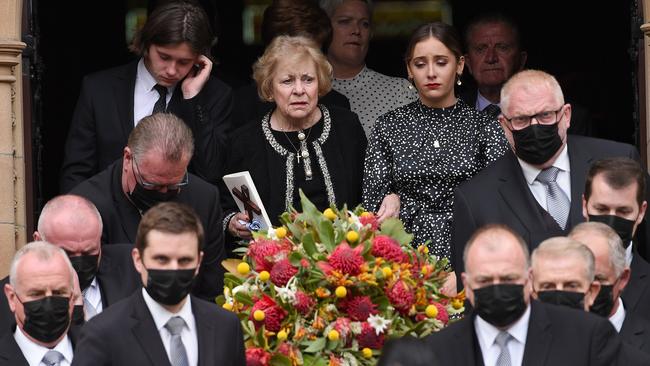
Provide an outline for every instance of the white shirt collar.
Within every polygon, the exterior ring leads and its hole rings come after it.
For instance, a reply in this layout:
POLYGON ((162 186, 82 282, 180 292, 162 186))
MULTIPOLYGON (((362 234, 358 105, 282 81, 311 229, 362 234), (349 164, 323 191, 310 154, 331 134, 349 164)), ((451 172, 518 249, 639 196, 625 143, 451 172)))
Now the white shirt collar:
MULTIPOLYGON (((156 79, 150 74, 144 63, 144 58, 141 58, 139 62, 138 61, 136 80, 136 87, 141 89, 139 89, 141 93, 154 92, 157 96, 158 92, 153 88, 157 83, 156 79)), ((168 89, 167 97, 167 101, 173 92, 175 85, 166 88, 168 89)))
POLYGON ((170 312, 157 302, 147 293, 145 288, 142 288, 142 292, 145 302, 151 313, 157 330, 160 332, 170 319, 175 316, 180 316, 185 322, 191 332, 194 332, 194 320, 191 307, 191 296, 187 295, 185 303, 178 313, 172 313, 170 312))
POLYGON ((500 107, 500 103, 493 103, 484 97, 481 93, 477 91, 476 109, 480 111, 481 111, 491 104, 494 104, 500 107))
POLYGON ((633 259, 633 251, 632 249, 633 243, 630 243, 626 249, 625 248, 626 266, 630 267, 628 266, 630 266, 633 259))
MULTIPOLYGON (((29 339, 27 337, 20 328, 18 325, 14 333, 14 338, 20 349, 24 357, 30 366, 39 366, 45 354, 51 349, 35 343, 29 339)), ((53 349, 61 353, 64 357, 68 364, 72 364, 73 354, 73 350, 71 342, 67 334, 64 337, 53 349)))
POLYGON ((618 302, 618 306, 617 310, 609 319, 613 326, 615 327, 616 331, 620 333, 626 315, 626 311, 625 311, 622 299, 621 299, 619 295, 618 302))
MULTIPOLYGON (((541 171, 541 169, 535 167, 519 158, 517 158, 522 168, 523 173, 528 184, 531 185, 535 182, 535 180, 541 171)), ((565 144, 564 148, 560 154, 552 165, 562 171, 569 173, 570 171, 570 162, 568 154, 568 144, 565 144)))
MULTIPOLYGON (((477 336, 481 338, 483 344, 490 345, 494 344, 497 336, 502 330, 499 329, 487 322, 477 315, 475 319, 475 327, 477 336)), ((531 308, 530 304, 528 304, 527 308, 522 316, 506 330, 511 336, 521 344, 525 344, 526 339, 531 308)))

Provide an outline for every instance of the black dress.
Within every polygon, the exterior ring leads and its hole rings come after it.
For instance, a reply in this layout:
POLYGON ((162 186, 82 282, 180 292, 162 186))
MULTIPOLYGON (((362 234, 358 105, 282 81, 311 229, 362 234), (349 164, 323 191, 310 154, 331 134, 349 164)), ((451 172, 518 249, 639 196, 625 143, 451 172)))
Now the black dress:
MULTIPOLYGON (((270 129, 270 117, 273 111, 268 112, 260 123, 248 124, 244 126, 233 135, 227 162, 226 174, 244 171, 249 172, 273 226, 279 225, 279 216, 292 206, 300 210, 298 189, 302 189, 321 211, 333 204, 340 208, 345 202, 350 208, 360 204, 364 156, 367 143, 364 132, 356 115, 348 110, 335 107, 326 107, 321 104, 322 119, 309 129, 305 131, 312 176, 310 180, 306 180, 303 157, 298 163, 296 150, 300 149, 296 131, 284 133, 270 129)), ((220 185, 224 219, 223 224, 226 231, 228 222, 233 215, 238 212, 236 204, 223 181, 220 185)))
POLYGON ((504 154, 509 146, 502 130, 497 121, 469 106, 459 99, 456 104, 448 108, 431 108, 424 105, 418 100, 379 117, 370 137, 366 157, 363 190, 364 208, 377 212, 384 197, 390 193, 396 193, 401 197, 400 216, 407 230, 414 234, 413 246, 418 246, 428 241, 431 253, 441 257, 450 258, 450 244, 454 189, 461 183, 469 179, 489 164, 504 154))

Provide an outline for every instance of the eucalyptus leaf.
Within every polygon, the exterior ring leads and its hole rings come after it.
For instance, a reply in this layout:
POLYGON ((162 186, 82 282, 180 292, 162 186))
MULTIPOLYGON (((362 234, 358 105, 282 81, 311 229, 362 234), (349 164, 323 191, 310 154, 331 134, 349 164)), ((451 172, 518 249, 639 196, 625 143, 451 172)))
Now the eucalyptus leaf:
POLYGON ((272 366, 292 366, 292 362, 291 359, 281 354, 277 353, 276 353, 271 357, 270 364, 272 366))
POLYGON ((381 224, 380 233, 391 237, 398 241, 401 245, 406 245, 410 244, 413 239, 413 235, 406 232, 404 228, 403 224, 399 219, 395 218, 388 218, 381 224))
POLYGON ((325 348, 327 342, 325 337, 320 337, 315 340, 308 343, 310 345, 303 351, 306 353, 315 353, 319 352, 325 348))

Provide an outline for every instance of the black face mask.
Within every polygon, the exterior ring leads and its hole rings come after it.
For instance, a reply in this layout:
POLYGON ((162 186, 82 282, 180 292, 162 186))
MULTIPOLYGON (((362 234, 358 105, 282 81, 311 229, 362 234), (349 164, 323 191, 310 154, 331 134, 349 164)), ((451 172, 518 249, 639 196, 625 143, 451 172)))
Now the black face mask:
POLYGON ((28 335, 37 340, 44 343, 51 343, 58 339, 67 330, 70 323, 70 316, 69 311, 70 297, 48 296, 40 299, 22 303, 24 308, 25 316, 23 329, 28 335))
POLYGON ((148 273, 148 280, 145 288, 148 294, 156 301, 165 305, 175 305, 181 302, 190 292, 193 284, 194 276, 196 269, 178 270, 165 270, 147 269, 148 273))
POLYGON ((86 289, 92 282, 97 272, 99 255, 80 255, 82 256, 68 257, 74 269, 77 274, 79 280, 79 284, 82 291, 86 289))
POLYGON ((475 311, 483 319, 496 327, 504 327, 513 323, 522 316, 525 311, 527 306, 524 300, 523 285, 513 284, 499 284, 497 285, 492 285, 473 290, 474 294, 475 311))
POLYGON ((594 313, 603 317, 608 318, 614 305, 613 292, 613 285, 601 285, 600 291, 596 297, 593 304, 590 309, 590 312, 594 313))
POLYGON ((624 248, 627 249, 631 242, 633 237, 634 226, 637 221, 630 220, 614 215, 589 215, 589 221, 599 222, 603 223, 607 225, 615 231, 620 236, 624 248))
POLYGON ((130 199, 136 207, 143 213, 160 202, 166 202, 176 198, 181 189, 173 190, 169 190, 166 192, 162 192, 155 190, 147 190, 139 183, 137 181, 133 191, 129 193, 130 199))
POLYGON ((580 310, 584 310, 584 293, 567 291, 553 290, 543 291, 537 292, 538 297, 540 301, 551 304, 565 306, 576 309, 580 310))
POLYGON ((558 133, 558 123, 550 125, 532 124, 525 128, 520 130, 512 130, 515 147, 515 152, 517 156, 527 163, 534 165, 539 165, 548 161, 558 150, 564 144, 558 133))

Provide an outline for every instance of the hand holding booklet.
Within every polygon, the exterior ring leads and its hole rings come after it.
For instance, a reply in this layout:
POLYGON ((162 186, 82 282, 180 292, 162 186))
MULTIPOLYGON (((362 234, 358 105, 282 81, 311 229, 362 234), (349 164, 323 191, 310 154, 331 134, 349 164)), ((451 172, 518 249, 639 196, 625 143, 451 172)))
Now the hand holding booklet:
POLYGON ((223 176, 223 180, 237 205, 240 212, 247 213, 250 220, 247 225, 251 231, 255 231, 263 229, 267 229, 271 227, 271 223, 248 170, 223 176))

